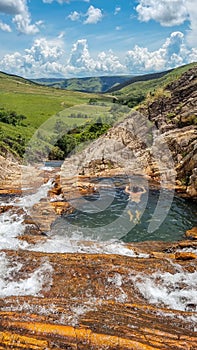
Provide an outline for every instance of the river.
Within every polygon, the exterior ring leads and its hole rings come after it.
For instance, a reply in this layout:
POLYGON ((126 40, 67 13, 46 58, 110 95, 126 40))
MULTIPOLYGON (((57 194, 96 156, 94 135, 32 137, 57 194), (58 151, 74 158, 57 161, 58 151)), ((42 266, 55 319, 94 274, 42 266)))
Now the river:
MULTIPOLYGON (((165 208, 169 203, 168 199, 173 196, 173 201, 168 209, 168 213, 165 218, 161 218, 160 226, 154 232, 147 232, 154 215, 160 195, 159 189, 151 188, 141 193, 140 200, 133 203, 129 194, 125 190, 125 178, 111 178, 113 185, 111 189, 105 181, 98 191, 82 198, 77 198, 77 208, 71 215, 63 215, 57 218, 52 225, 51 230, 47 232, 43 239, 33 244, 21 238, 24 234, 28 224, 23 223, 25 216, 29 214, 32 207, 45 198, 53 185, 52 179, 32 193, 21 196, 0 196, 1 206, 11 207, 0 215, 0 298, 5 299, 11 297, 23 298, 28 296, 42 298, 43 290, 50 291, 45 287, 52 285, 54 277, 54 268, 52 262, 47 259, 41 260, 40 264, 31 272, 21 279, 21 272, 24 268, 24 263, 9 256, 8 251, 22 252, 31 254, 44 253, 52 253, 55 257, 57 253, 109 254, 141 260, 145 267, 150 257, 148 252, 138 252, 126 243, 156 241, 175 242, 184 239, 184 232, 196 225, 197 206, 193 201, 185 199, 173 194, 168 190, 164 190, 160 209, 165 208), (104 208, 104 202, 109 204, 104 208)), ((106 273, 105 289, 112 286, 118 295, 114 300, 119 303, 130 302, 129 293, 125 286, 129 284, 135 289, 148 304, 157 306, 161 316, 167 319, 170 317, 172 310, 188 313, 184 320, 185 327, 195 332, 197 323, 197 272, 193 269, 184 270, 181 265, 168 259, 169 271, 155 270, 152 274, 141 271, 135 273, 131 270, 122 274, 116 273, 113 277, 110 271, 106 273), (159 308, 162 304, 166 311, 159 308)), ((33 307, 26 300, 24 306, 18 298, 17 306, 5 306, 1 310, 28 311, 33 307)), ((94 310, 97 299, 94 295, 94 302, 88 302, 79 307, 79 317, 81 310, 94 310)), ((46 314, 46 309, 37 307, 36 312, 40 315, 46 314)), ((197 253, 197 248, 184 248, 185 252, 197 253)), ((180 315, 176 314, 172 316, 183 321, 180 315)), ((103 295, 103 301, 108 300, 109 296, 103 295)), ((56 319, 56 323, 61 323, 62 318, 56 319)), ((48 312, 53 309, 48 306, 48 312)), ((68 296, 72 299, 72 295, 68 296)))

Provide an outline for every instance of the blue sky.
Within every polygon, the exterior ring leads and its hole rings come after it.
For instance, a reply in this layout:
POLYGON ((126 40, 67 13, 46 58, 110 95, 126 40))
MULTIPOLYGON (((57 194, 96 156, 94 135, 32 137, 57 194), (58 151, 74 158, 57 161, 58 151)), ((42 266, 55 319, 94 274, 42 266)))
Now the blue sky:
POLYGON ((142 74, 164 70, 195 61, 197 61, 197 0, 138 0, 132 1, 124 0, 55 0, 0 0, 0 70, 30 78, 47 77, 75 77, 122 74, 142 74))

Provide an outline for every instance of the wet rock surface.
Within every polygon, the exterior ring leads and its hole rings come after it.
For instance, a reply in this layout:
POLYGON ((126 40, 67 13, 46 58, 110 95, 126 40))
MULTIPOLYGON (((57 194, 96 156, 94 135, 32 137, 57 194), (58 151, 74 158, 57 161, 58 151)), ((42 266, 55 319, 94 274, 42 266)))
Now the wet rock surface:
MULTIPOLYGON (((37 244, 46 243, 49 238, 46 233, 57 217, 73 210, 67 200, 82 195, 93 193, 99 189, 92 184, 90 176, 82 176, 66 180, 63 186, 59 175, 51 174, 54 179, 47 196, 32 206, 27 214, 24 209, 7 205, 1 206, 1 214, 9 211, 24 215, 24 223, 28 226, 18 239, 28 245, 29 249, 7 250, 0 250, 0 262, 4 261, 7 273, 4 278, 5 270, 1 276, 0 309, 0 349, 101 349, 185 349, 195 349, 197 343, 196 330, 197 319, 196 312, 196 301, 189 297, 190 289, 195 293, 195 286, 197 259, 197 242, 193 239, 175 243, 155 242, 145 242, 124 245, 128 256, 120 255, 119 250, 113 249, 114 254, 61 253, 46 253, 33 251, 37 244)), ((91 250, 92 244, 97 245, 98 251, 102 251, 102 243, 81 242, 81 251, 91 250)), ((26 194, 31 193, 31 189, 27 189, 26 194)), ((73 245, 80 243, 73 241, 73 245)), ((187 237, 192 237, 190 232, 187 237)))
MULTIPOLYGON (((111 349, 195 349, 197 343, 196 330, 197 319, 196 312, 196 301, 189 297, 190 289, 195 293, 195 287, 190 281, 195 284, 197 261, 197 242, 193 239, 175 243, 155 242, 148 242, 123 245, 130 256, 118 255, 121 253, 114 247, 113 254, 61 253, 46 253, 33 251, 36 246, 41 243, 47 243, 48 238, 47 233, 58 216, 72 211, 72 207, 67 200, 92 193, 100 189, 91 182, 91 177, 82 176, 62 181, 58 174, 51 174, 53 182, 45 197, 31 207, 26 214, 25 209, 7 205, 1 206, 1 213, 12 212, 16 215, 22 214, 26 230, 17 238, 29 246, 28 250, 23 249, 13 250, 0 250, 0 258, 6 266, 7 275, 1 274, 0 311, 0 349, 111 349)), ((98 251, 102 251, 102 243, 81 242, 81 251, 91 250, 92 243, 98 245, 98 251)), ((36 179, 39 184, 45 182, 42 175, 36 179)), ((28 188, 25 193, 31 195, 32 190, 28 188)), ((191 238, 191 232, 186 236, 191 238)), ((80 243, 73 241, 73 245, 80 243)))
POLYGON ((192 228, 191 230, 187 230, 186 233, 186 237, 197 240, 197 227, 192 228))
MULTIPOLYGON (((23 266, 14 277, 15 280, 27 278, 43 264, 47 262, 50 267, 45 273, 49 275, 38 294, 33 296, 26 296, 8 297, 0 301, 1 310, 0 315, 1 324, 0 335, 0 343, 2 348, 45 349, 176 349, 196 349, 197 340, 193 318, 195 314, 193 310, 196 306, 191 303, 185 306, 186 310, 174 310, 161 302, 156 305, 147 301, 134 282, 136 276, 149 278, 159 271, 161 275, 166 272, 170 275, 177 274, 177 263, 174 259, 169 260, 169 254, 164 251, 176 250, 178 246, 161 243, 162 244, 152 242, 151 247, 155 252, 155 256, 143 258, 127 257, 116 255, 60 254, 49 254, 20 251, 5 251, 7 258, 13 259, 23 266)), ((192 274, 196 272, 196 260, 179 261, 179 271, 192 274)), ((130 249, 136 249, 142 253, 148 250, 147 244, 130 245, 130 249)), ((185 246, 189 245, 195 247, 197 243, 185 242, 185 246)))

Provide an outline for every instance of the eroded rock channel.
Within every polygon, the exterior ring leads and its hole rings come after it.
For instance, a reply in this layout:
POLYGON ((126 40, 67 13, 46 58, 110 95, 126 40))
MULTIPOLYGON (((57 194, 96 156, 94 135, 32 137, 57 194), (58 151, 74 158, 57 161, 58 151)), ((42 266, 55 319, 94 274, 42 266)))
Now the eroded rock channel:
POLYGON ((13 191, 16 196, 7 198, 4 193, 1 209, 1 242, 0 261, 1 271, 0 282, 1 286, 0 299, 0 348, 5 349, 143 349, 195 349, 197 342, 196 332, 197 322, 197 308, 196 291, 197 275, 196 270, 197 252, 196 229, 188 231, 187 237, 177 242, 164 242, 157 241, 124 243, 120 240, 99 241, 75 236, 66 237, 50 235, 55 221, 59 218, 73 213, 72 205, 65 197, 74 198, 82 194, 86 196, 100 190, 81 177, 73 186, 62 187, 57 176, 52 172, 37 170, 37 181, 33 181, 32 188, 23 188, 23 196, 19 198, 17 190, 13 191))

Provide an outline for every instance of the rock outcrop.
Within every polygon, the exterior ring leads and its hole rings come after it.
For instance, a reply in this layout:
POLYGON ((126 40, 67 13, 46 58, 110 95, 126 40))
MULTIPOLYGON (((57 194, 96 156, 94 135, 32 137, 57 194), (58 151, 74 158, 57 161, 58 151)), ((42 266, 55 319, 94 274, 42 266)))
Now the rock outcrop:
POLYGON ((147 104, 146 108, 142 108, 141 112, 147 116, 149 120, 153 122, 160 132, 164 135, 174 160, 177 173, 177 178, 179 182, 187 186, 186 192, 192 197, 197 197, 197 115, 197 66, 190 69, 178 79, 166 86, 165 90, 160 95, 155 97, 153 101, 150 100, 147 104))
MULTIPOLYGON (((0 324, 0 349, 49 349, 134 349, 138 350, 169 349, 195 349, 197 342, 195 327, 195 303, 181 297, 181 289, 179 296, 178 287, 183 288, 185 297, 189 290, 187 284, 187 274, 189 282, 195 276, 197 259, 190 253, 180 251, 184 249, 195 249, 197 242, 187 241, 179 244, 173 244, 157 242, 132 244, 127 247, 135 252, 133 257, 115 255, 73 254, 49 254, 25 251, 5 251, 4 253, 11 266, 13 261, 13 276, 9 278, 8 285, 14 279, 16 285, 20 281, 21 286, 25 285, 25 280, 29 282, 23 292, 26 296, 11 296, 0 300, 0 324), (158 288, 160 297, 153 293, 151 298, 151 288, 158 288), (41 288, 31 297, 31 289, 35 290, 38 284, 41 288), (30 284, 32 277, 39 278, 35 285, 30 284), (168 298, 165 300, 165 292, 168 288, 168 298), (175 275, 176 284, 170 280, 175 275), (147 294, 143 286, 147 282, 147 294), (173 296, 177 293, 173 306, 173 296), (165 276, 169 277, 165 285, 165 276), (181 302, 186 306, 180 308, 181 302), (14 269, 17 263, 20 268, 14 269)), ((17 289, 13 289, 16 294, 17 289)))
POLYGON ((166 86, 166 89, 154 96, 136 111, 132 111, 124 120, 116 125, 103 136, 95 141, 82 152, 66 160, 62 168, 62 178, 67 175, 71 177, 77 174, 81 174, 98 176, 103 175, 110 175, 124 173, 147 175, 151 178, 157 181, 165 179, 169 180, 168 186, 176 187, 181 191, 194 198, 197 196, 197 108, 197 67, 189 70, 178 80, 166 86))
POLYGON ((12 156, 7 156, 9 157, 5 158, 2 156, 0 156, 0 194, 13 193, 20 193, 20 187, 22 187, 18 184, 17 186, 11 184, 15 183, 18 181, 20 181, 20 177, 21 171, 19 163, 16 161, 14 161, 12 156))

